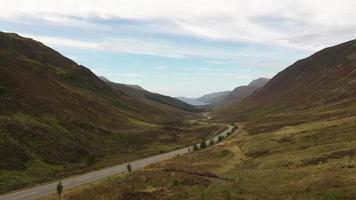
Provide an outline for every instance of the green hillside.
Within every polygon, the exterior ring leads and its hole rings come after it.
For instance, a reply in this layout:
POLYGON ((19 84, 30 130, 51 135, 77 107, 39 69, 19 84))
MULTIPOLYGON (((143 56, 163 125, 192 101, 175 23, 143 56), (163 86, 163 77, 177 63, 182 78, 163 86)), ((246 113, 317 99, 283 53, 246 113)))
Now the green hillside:
POLYGON ((88 69, 63 56, 54 50, 47 47, 41 43, 28 38, 24 38, 16 34, 0 32, 0 163, 0 192, 77 173, 122 162, 172 149, 200 139, 196 137, 196 132, 202 131, 207 135, 214 134, 218 127, 194 126, 186 122, 199 114, 190 112, 198 110, 177 100, 170 103, 173 98, 166 97, 159 101, 147 101, 147 98, 142 98, 125 94, 124 88, 120 89, 115 88, 100 79, 88 69))

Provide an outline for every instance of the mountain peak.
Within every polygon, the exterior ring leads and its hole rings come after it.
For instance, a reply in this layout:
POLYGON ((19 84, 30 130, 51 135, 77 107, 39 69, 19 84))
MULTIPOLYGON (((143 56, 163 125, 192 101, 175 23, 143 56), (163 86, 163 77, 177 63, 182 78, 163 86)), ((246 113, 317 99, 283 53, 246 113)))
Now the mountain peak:
POLYGON ((253 87, 262 87, 271 79, 267 78, 259 78, 257 79, 256 79, 252 81, 248 84, 248 86, 253 87))

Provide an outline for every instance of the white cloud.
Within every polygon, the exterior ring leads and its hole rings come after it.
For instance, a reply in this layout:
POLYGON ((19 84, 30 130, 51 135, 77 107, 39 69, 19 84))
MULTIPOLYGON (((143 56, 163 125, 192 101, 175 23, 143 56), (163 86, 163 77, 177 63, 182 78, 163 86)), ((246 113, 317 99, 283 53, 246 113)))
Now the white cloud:
POLYGON ((222 0, 213 0, 209 1, 203 0, 152 0, 148 1, 136 0, 108 0, 104 2, 100 0, 75 1, 69 0, 13 0, 1 2, 0 13, 0 19, 23 21, 30 17, 40 18, 54 23, 67 24, 78 24, 77 18, 82 18, 89 21, 94 18, 107 19, 125 19, 146 21, 154 24, 150 32, 169 32, 213 39, 239 41, 250 41, 304 49, 313 50, 350 39, 354 39, 356 32, 356 1, 352 0, 282 0, 222 0))
MULTIPOLYGON (((229 59, 237 56, 236 51, 220 51, 214 47, 210 48, 211 47, 202 49, 197 46, 189 46, 187 47, 175 44, 168 41, 163 40, 159 39, 143 40, 139 38, 124 37, 118 38, 109 38, 90 40, 71 39, 67 38, 52 36, 42 35, 38 35, 23 33, 19 34, 24 36, 32 38, 41 42, 47 45, 55 48, 62 47, 67 47, 79 49, 86 49, 107 52, 126 53, 130 53, 175 58, 183 58, 191 56, 195 56, 215 58, 220 58, 229 59)), ((155 66, 156 69, 162 70, 167 68, 167 66, 155 66)))

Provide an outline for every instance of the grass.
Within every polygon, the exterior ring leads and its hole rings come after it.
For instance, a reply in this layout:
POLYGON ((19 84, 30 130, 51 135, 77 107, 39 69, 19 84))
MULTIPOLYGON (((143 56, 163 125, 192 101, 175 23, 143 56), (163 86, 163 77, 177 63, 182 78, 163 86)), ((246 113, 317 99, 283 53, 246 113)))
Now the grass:
MULTIPOLYGON (((77 163, 70 163, 62 165, 48 163, 44 161, 42 156, 32 152, 28 154, 29 160, 24 160, 24 167, 20 170, 0 170, 0 191, 6 191, 25 187, 65 177, 90 171, 91 170, 107 167, 137 159, 170 151, 190 145, 201 140, 201 137, 212 137, 223 128, 219 126, 195 125, 186 125, 174 130, 174 135, 161 127, 142 125, 147 128, 140 132, 130 132, 118 134, 119 138, 113 139, 113 141, 119 141, 120 148, 118 152, 109 153, 105 156, 97 157, 95 163, 88 166, 85 159, 77 163), (130 146, 132 139, 140 145, 134 146, 130 146), (164 139, 161 135, 165 135, 164 139)), ((19 114, 13 117, 18 123, 30 128, 33 124, 37 126, 43 123, 49 124, 50 127, 55 127, 56 130, 63 130, 58 121, 51 117, 46 117, 43 122, 25 115, 19 114)), ((5 158, 4 163, 9 163, 9 159, 5 158)), ((13 162, 18 166, 16 161, 13 162)))
MULTIPOLYGON (((246 132, 242 123, 240 129, 234 135, 220 143, 206 149, 176 158, 151 165, 143 170, 136 171, 129 176, 121 180, 120 184, 112 184, 107 191, 112 195, 112 199, 128 199, 136 195, 137 199, 209 199, 213 200, 226 199, 290 199, 303 200, 307 199, 324 200, 347 200, 356 199, 356 138, 355 134, 356 126, 356 116, 346 116, 341 118, 334 118, 308 122, 293 126, 289 125, 273 131, 261 132, 257 134, 246 132), (173 180, 178 183, 176 187, 172 187, 173 180), (145 190, 145 188, 156 188, 153 190, 145 190)), ((71 194, 70 199, 80 199, 85 192, 96 198, 100 193, 95 186, 89 190, 71 194)))
POLYGON ((131 118, 128 119, 130 124, 141 126, 144 126, 156 128, 162 127, 161 126, 157 124, 151 123, 146 122, 131 118))

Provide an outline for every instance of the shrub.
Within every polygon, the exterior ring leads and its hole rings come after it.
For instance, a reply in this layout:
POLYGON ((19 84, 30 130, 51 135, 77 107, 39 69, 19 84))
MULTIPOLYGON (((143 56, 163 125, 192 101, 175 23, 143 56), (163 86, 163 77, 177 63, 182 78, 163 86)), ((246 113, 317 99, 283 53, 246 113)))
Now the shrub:
POLYGON ((224 138, 224 137, 220 135, 218 138, 218 142, 221 142, 224 138))
POLYGON ((127 170, 130 174, 132 172, 132 168, 130 164, 128 164, 127 166, 127 170))
POLYGON ((171 187, 175 187, 179 185, 179 181, 175 179, 171 181, 171 187))
POLYGON ((193 151, 198 151, 199 149, 197 145, 198 144, 194 144, 193 147, 193 151))
POLYGON ((209 146, 211 146, 215 144, 214 140, 212 138, 209 142, 209 146))
POLYGON ((205 149, 207 146, 205 139, 206 138, 203 138, 200 144, 200 149, 205 149))
POLYGON ((61 180, 57 185, 56 190, 57 188, 57 193, 60 197, 63 190, 63 186, 61 180))
POLYGON ((21 144, 16 140, 10 137, 6 134, 0 132, 0 169, 15 170, 21 170, 25 169, 25 165, 26 163, 30 158, 29 154, 25 148, 21 146, 21 144))
POLYGON ((224 200, 231 200, 231 195, 227 190, 224 195, 224 200))
POLYGON ((90 154, 90 156, 89 154, 86 160, 87 165, 90 166, 95 164, 96 162, 96 156, 94 154, 90 154))

